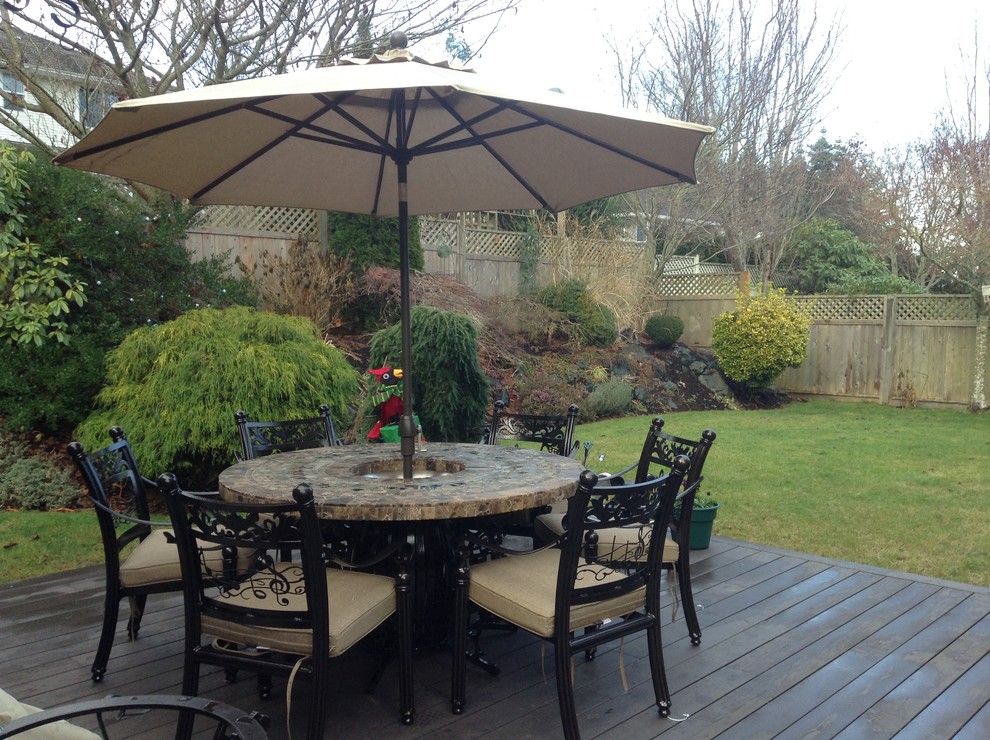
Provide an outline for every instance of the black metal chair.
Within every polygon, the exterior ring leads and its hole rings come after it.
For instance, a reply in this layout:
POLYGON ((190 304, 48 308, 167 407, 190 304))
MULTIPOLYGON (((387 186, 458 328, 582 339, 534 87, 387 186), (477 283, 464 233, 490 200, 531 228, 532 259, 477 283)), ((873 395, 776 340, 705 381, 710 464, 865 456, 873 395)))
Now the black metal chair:
MULTIPOLYGON (((572 403, 564 416, 546 415, 517 414, 506 412, 506 404, 500 399, 494 404, 492 413, 482 439, 482 444, 499 445, 505 440, 537 444, 541 450, 554 454, 571 457, 576 455, 580 443, 574 439, 576 422, 580 408, 572 403)), ((546 513, 548 509, 535 509, 513 513, 489 522, 488 526, 498 526, 503 533, 534 538, 534 522, 538 514, 546 513)))
POLYGON ((209 736, 216 739, 267 740, 268 717, 255 712, 247 713, 221 702, 185 696, 159 695, 136 695, 132 696, 111 696, 103 699, 84 701, 38 711, 30 711, 0 727, 0 739, 14 738, 31 731, 31 737, 73 738, 109 738, 108 725, 131 721, 130 731, 146 728, 150 720, 158 721, 157 715, 166 712, 174 715, 178 730, 174 737, 190 738, 193 731, 215 727, 209 736), (97 726, 100 733, 90 732, 66 721, 80 718, 93 718, 89 723, 97 726), (104 715, 110 715, 110 723, 104 715))
POLYGON ((148 594, 182 591, 182 583, 177 549, 170 539, 170 530, 154 526, 168 524, 150 520, 147 492, 156 490, 155 483, 141 474, 125 434, 118 425, 110 429, 111 445, 88 455, 79 441, 68 444, 68 452, 81 473, 96 511, 102 540, 106 574, 106 592, 101 637, 91 670, 94 683, 104 679, 116 631, 120 601, 127 597, 130 601, 130 614, 127 624, 128 639, 137 638, 148 594), (136 542, 136 547, 125 555, 125 548, 136 542))
POLYGON ((331 690, 329 661, 348 650, 392 616, 397 635, 400 678, 400 721, 411 724, 414 715, 412 675, 410 551, 406 542, 394 544, 362 564, 340 563, 332 556, 332 545, 324 542, 310 487, 301 483, 292 493, 293 503, 260 506, 231 503, 181 492, 173 475, 166 473, 158 481, 167 503, 177 539, 184 582, 185 654, 182 692, 191 695, 198 694, 200 664, 219 665, 230 671, 247 670, 263 675, 301 676, 312 680, 314 685, 306 725, 309 740, 322 740, 326 726, 327 696, 331 690), (394 577, 355 571, 388 561, 397 573, 394 577), (250 562, 237 564, 234 552, 256 552, 250 562), (276 553, 292 552, 291 562, 276 558, 276 553), (215 554, 222 554, 222 564, 216 564, 215 554))
MULTIPOLYGON (((674 436, 663 431, 664 419, 656 416, 652 421, 645 440, 639 461, 606 479, 613 484, 622 484, 626 475, 635 470, 635 482, 642 482, 670 470, 678 456, 687 455, 691 463, 684 482, 685 488, 701 481, 705 462, 717 435, 712 429, 705 429, 697 441, 674 436)), ((667 538, 663 556, 663 567, 676 573, 682 606, 692 645, 700 645, 701 631, 694 599, 691 579, 689 546, 692 515, 697 487, 693 487, 691 493, 682 498, 671 521, 671 530, 674 536, 667 538)), ((537 538, 542 541, 553 541, 562 534, 564 526, 564 512, 560 509, 537 517, 534 527, 537 538)))
POLYGON ((571 404, 568 408, 565 416, 508 413, 504 401, 498 400, 494 405, 490 419, 482 440, 484 444, 496 445, 505 440, 512 440, 539 444, 540 449, 556 454, 572 457, 576 454, 579 444, 573 439, 579 408, 576 404, 571 404))
POLYGON ((245 411, 236 411, 235 416, 244 461, 275 453, 326 446, 342 445, 343 441, 337 436, 329 406, 321 403, 318 417, 279 421, 251 421, 245 411))
POLYGON ((645 630, 656 704, 662 717, 670 713, 670 695, 665 675, 660 634, 661 559, 664 540, 676 499, 693 492, 694 488, 682 490, 682 482, 691 462, 685 457, 679 457, 668 475, 646 481, 616 486, 598 484, 598 476, 589 470, 581 473, 576 494, 568 500, 568 527, 556 547, 547 547, 521 555, 470 535, 464 537, 455 582, 455 619, 452 668, 452 710, 457 715, 465 709, 466 658, 465 647, 471 603, 554 644, 558 701, 565 737, 579 738, 573 687, 571 659, 575 653, 645 630), (472 565, 472 553, 479 547, 489 547, 504 556, 472 565), (605 540, 605 531, 627 529, 636 536, 622 545, 605 540), (578 635, 579 629, 598 626, 594 630, 578 635))

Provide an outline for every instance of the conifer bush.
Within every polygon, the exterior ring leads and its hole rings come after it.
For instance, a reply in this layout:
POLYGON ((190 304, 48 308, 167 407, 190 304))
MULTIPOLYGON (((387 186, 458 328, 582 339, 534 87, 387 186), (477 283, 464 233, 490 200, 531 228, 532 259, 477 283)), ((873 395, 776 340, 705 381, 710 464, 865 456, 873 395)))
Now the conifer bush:
POLYGON ((684 325, 681 318, 675 315, 655 314, 648 319, 645 326, 645 331, 648 337, 657 345, 662 348, 668 348, 674 345, 683 333, 684 325))
POLYGON ((742 295, 737 300, 736 310, 716 317, 713 323, 712 349, 725 376, 754 392, 766 388, 788 367, 798 367, 806 359, 811 320, 781 288, 756 296, 742 295))
POLYGON ((173 321, 135 331, 107 356, 107 385, 97 397, 97 409, 76 429, 76 436, 89 451, 108 445, 107 430, 116 423, 124 428, 146 475, 154 477, 166 470, 175 472, 186 488, 214 488, 219 471, 232 464, 240 449, 233 414, 242 408, 254 419, 273 420, 316 416, 319 404, 328 403, 338 428, 348 427, 350 405, 357 404, 360 394, 358 375, 341 351, 324 343, 311 320, 261 312, 239 306, 225 310, 203 309, 186 313, 173 321))
MULTIPOLYGON (((427 440, 442 442, 475 442, 486 415, 489 395, 489 384, 479 365, 476 326, 468 316, 424 306, 413 307, 411 317, 414 411, 418 415, 427 440)), ((375 334, 370 345, 370 363, 372 368, 384 366, 401 367, 401 326, 396 324, 375 334)))

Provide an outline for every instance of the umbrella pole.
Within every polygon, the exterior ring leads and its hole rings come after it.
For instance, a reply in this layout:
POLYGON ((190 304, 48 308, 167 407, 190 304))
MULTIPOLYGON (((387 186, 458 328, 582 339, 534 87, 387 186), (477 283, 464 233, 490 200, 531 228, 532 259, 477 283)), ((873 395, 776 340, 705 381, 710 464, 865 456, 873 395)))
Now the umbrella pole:
POLYGON ((413 368, 411 344, 412 340, 411 334, 409 228, 407 184, 407 165, 401 161, 397 163, 398 172, 399 214, 400 282, 401 330, 403 385, 403 409, 399 424, 399 429, 404 479, 413 479, 413 460, 417 430, 413 414, 413 368))

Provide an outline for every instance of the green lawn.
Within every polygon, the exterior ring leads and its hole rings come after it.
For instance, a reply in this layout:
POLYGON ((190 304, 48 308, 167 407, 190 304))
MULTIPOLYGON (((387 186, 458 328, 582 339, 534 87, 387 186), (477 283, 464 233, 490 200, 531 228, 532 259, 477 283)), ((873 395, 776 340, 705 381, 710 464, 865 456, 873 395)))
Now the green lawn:
MULTIPOLYGON (((870 404, 813 401, 792 403, 779 410, 665 413, 667 432, 696 439, 704 428, 711 427, 719 434, 706 464, 704 488, 722 503, 714 534, 842 559, 990 587, 990 415, 976 415, 954 410, 897 409, 870 404)), ((71 513, 0 512, 0 582, 101 562, 98 531, 92 510, 71 513)), ((593 441, 588 465, 599 470, 617 470, 636 461, 651 417, 634 417, 578 426, 578 439, 593 441)))
MULTIPOLYGON (((953 410, 899 409, 870 404, 812 401, 794 402, 778 410, 664 413, 666 432, 695 439, 709 426, 719 434, 707 461, 703 488, 722 503, 714 534, 862 563, 990 587, 990 417, 953 410)), ((650 418, 640 417, 582 425, 577 430, 578 439, 593 441, 588 466, 613 471, 632 463, 637 457, 650 418), (602 451, 607 455, 603 464, 596 460, 602 451)))

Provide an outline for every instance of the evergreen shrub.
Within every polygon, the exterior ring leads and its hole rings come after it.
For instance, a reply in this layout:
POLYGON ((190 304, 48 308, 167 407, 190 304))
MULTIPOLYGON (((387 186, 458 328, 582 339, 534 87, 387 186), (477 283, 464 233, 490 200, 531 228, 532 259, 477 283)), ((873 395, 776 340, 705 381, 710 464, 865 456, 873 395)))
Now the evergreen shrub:
POLYGON ((23 205, 25 237, 40 245, 45 255, 62 256, 69 260, 64 270, 86 283, 86 304, 71 311, 68 318, 68 345, 22 345, 0 352, 0 414, 10 430, 35 430, 64 437, 87 416, 103 380, 103 355, 136 328, 170 320, 197 306, 254 305, 257 299, 248 281, 229 278, 222 260, 191 262, 183 240, 193 212, 189 208, 163 200, 150 207, 127 191, 94 175, 56 166, 41 157, 23 170, 31 194, 23 205))
MULTIPOLYGON (((489 384, 479 365, 478 355, 477 328, 468 316, 424 306, 412 308, 411 317, 413 380, 413 405, 428 440, 442 442, 477 442, 477 431, 483 426, 489 395, 489 384)), ((401 326, 396 324, 375 334, 370 343, 370 367, 375 368, 384 366, 401 367, 401 326)))
POLYGON ((599 419, 620 416, 629 409, 633 396, 632 388, 626 383, 620 380, 612 379, 597 386, 590 394, 581 407, 582 415, 586 415, 589 420, 599 419))
MULTIPOLYGON (((339 256, 349 258, 355 274, 362 274, 368 267, 379 266, 400 269, 399 222, 398 218, 381 218, 367 215, 331 212, 327 214, 327 231, 330 250, 339 256)), ((420 241, 418 219, 411 217, 409 221, 409 252, 411 269, 421 270, 425 261, 420 241)))
POLYGON ((579 342, 596 346, 610 346, 618 336, 616 316, 610 309, 595 302, 588 291, 587 286, 579 280, 569 280, 557 285, 546 287, 538 293, 538 300, 545 305, 563 314, 574 323, 573 332, 579 342))
POLYGON ((719 315, 714 319, 712 349, 724 375, 754 391, 768 387, 787 367, 797 367, 806 359, 811 320, 781 288, 756 296, 742 295, 738 297, 735 311, 719 315))
POLYGON ((233 418, 238 409, 261 421, 315 416, 320 403, 328 403, 338 428, 346 428, 350 419, 349 406, 358 402, 360 395, 358 375, 341 351, 323 342, 314 324, 309 319, 259 312, 243 306, 223 310, 203 309, 186 313, 174 321, 136 330, 107 356, 107 386, 98 394, 97 408, 76 430, 77 437, 88 450, 106 446, 107 430, 116 423, 124 428, 147 475, 154 477, 165 470, 176 472, 185 488, 215 488, 218 472, 233 463, 240 448, 233 418))
POLYGON ((645 326, 645 332, 652 342, 662 348, 668 348, 674 345, 683 333, 684 327, 682 319, 675 315, 655 314, 648 319, 645 326))

